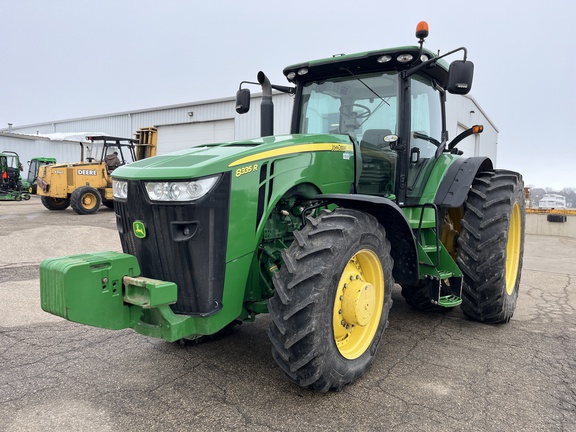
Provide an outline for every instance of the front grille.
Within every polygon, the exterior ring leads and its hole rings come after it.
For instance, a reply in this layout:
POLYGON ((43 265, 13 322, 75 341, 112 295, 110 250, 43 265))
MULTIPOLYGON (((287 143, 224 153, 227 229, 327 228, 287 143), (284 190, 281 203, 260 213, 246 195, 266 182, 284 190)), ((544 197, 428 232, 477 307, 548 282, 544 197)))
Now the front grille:
POLYGON ((230 181, 230 174, 225 172, 217 185, 208 195, 197 201, 190 203, 159 203, 150 201, 145 190, 143 181, 129 181, 128 186, 128 201, 115 201, 115 210, 123 251, 136 256, 140 264, 142 276, 174 282, 178 285, 178 302, 170 307, 176 313, 190 315, 208 316, 218 311, 222 306, 229 215, 230 181), (132 227, 135 221, 143 222, 146 230, 146 238, 137 238, 132 227))

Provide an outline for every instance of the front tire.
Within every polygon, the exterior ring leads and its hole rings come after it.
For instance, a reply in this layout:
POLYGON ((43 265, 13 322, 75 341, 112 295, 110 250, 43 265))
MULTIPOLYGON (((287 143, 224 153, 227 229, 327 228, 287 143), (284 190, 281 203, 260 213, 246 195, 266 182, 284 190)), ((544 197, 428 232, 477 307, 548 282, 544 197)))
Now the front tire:
POLYGON ((55 198, 47 196, 41 196, 41 201, 45 208, 49 210, 58 211, 64 210, 69 207, 70 203, 70 198, 55 198))
POLYGON ((282 253, 284 264, 274 278, 275 294, 268 304, 272 320, 269 330, 273 357, 290 380, 303 387, 317 391, 340 390, 345 385, 354 381, 366 372, 372 363, 388 321, 388 313, 392 303, 391 294, 394 283, 392 275, 393 261, 390 255, 390 245, 384 229, 372 215, 353 210, 340 208, 332 212, 324 212, 317 218, 309 217, 306 226, 300 231, 294 233, 295 239, 291 246, 282 253))
POLYGON ((88 186, 83 186, 73 191, 70 199, 70 203, 74 211, 79 214, 84 215, 95 213, 99 208, 101 204, 101 197, 99 193, 95 188, 88 186))
POLYGON ((479 173, 474 180, 466 202, 462 223, 462 231, 458 241, 459 249, 457 261, 464 275, 462 301, 462 310, 468 317, 486 323, 508 323, 515 311, 518 295, 521 273, 525 231, 525 204, 522 178, 519 174, 511 171, 495 170, 497 171, 479 173))

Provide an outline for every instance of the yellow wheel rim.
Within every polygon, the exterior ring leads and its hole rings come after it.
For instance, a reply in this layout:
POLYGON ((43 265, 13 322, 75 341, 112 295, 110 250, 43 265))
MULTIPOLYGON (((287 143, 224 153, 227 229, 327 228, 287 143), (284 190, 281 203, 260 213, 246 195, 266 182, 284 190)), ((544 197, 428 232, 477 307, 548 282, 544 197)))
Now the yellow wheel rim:
POLYGON ((355 359, 361 356, 369 347, 377 331, 382 314, 384 303, 384 282, 382 266, 378 257, 373 251, 365 249, 356 253, 349 261, 343 271, 337 288, 333 314, 333 326, 334 340, 341 355, 348 359, 355 359))
POLYGON ((506 271, 506 290, 508 295, 512 295, 516 284, 520 259, 521 241, 521 221, 520 208, 517 202, 515 203, 512 210, 507 244, 506 271))
POLYGON ((90 210, 92 209, 96 206, 97 200, 94 194, 92 193, 86 193, 81 197, 82 204, 84 208, 90 210))

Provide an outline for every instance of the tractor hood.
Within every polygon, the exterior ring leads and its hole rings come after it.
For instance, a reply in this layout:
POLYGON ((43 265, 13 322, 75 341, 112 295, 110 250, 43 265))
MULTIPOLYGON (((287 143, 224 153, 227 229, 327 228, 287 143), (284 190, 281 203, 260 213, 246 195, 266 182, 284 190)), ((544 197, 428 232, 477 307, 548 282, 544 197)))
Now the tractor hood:
POLYGON ((242 165, 303 152, 318 151, 346 151, 353 152, 352 142, 348 136, 344 135, 318 134, 296 134, 275 136, 195 147, 139 161, 119 168, 114 171, 113 178, 118 179, 150 180, 161 179, 170 180, 196 178, 232 170, 242 165))

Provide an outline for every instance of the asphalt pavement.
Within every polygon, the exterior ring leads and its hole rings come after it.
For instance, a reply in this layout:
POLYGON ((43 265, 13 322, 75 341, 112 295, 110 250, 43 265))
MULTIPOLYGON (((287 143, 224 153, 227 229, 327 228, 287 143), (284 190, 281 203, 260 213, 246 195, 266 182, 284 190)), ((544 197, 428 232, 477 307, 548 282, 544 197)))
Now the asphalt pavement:
POLYGON ((234 329, 230 334, 200 343, 174 344, 140 335, 131 330, 109 331, 72 323, 43 312, 39 304, 38 265, 44 258, 105 250, 121 250, 113 211, 103 208, 92 216, 79 216, 70 209, 60 212, 45 210, 37 196, 26 202, 0 202, 0 431, 240 431, 497 431, 576 431, 576 238, 527 235, 520 293, 516 313, 508 325, 487 325, 467 320, 458 308, 446 313, 423 313, 408 307, 395 287, 389 325, 373 367, 364 377, 337 393, 317 394, 291 384, 273 361, 266 331, 270 319, 265 314, 234 329))

